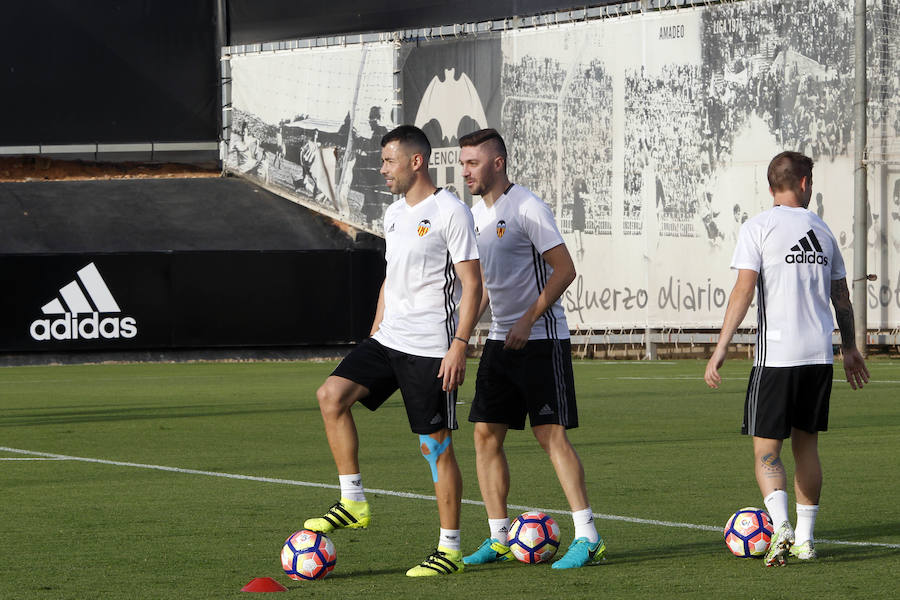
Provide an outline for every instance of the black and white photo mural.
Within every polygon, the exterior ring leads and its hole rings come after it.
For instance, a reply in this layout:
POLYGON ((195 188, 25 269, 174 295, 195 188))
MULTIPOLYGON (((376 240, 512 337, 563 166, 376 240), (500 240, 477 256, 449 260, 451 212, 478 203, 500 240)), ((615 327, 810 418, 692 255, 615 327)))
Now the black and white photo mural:
POLYGON ((228 170, 257 180, 310 206, 348 222, 377 230, 385 206, 392 201, 380 175, 380 139, 394 124, 393 46, 379 43, 354 46, 260 53, 235 56, 230 59, 233 80, 230 136, 225 163, 228 170))
MULTIPOLYGON (((562 298, 571 327, 582 329, 718 327, 735 277, 728 267, 741 223, 771 205, 765 173, 769 160, 784 149, 801 151, 815 159, 813 209, 836 235, 853 279, 853 125, 854 51, 852 3, 841 0, 745 0, 454 38, 400 43, 398 47, 300 50, 285 54, 234 56, 232 60, 234 111, 229 168, 303 196, 351 223, 377 231, 384 206, 391 201, 375 168, 379 160, 376 138, 394 125, 391 109, 399 99, 405 122, 421 124, 437 150, 430 165, 437 180, 472 204, 453 159, 457 136, 485 126, 498 128, 508 143, 510 179, 532 189, 551 207, 576 263, 578 277, 562 298), (402 89, 394 91, 390 79, 393 51, 402 72, 402 89)), ((900 13, 895 1, 869 0, 868 23, 869 210, 866 215, 869 272, 879 277, 868 285, 870 328, 900 327, 900 13)))

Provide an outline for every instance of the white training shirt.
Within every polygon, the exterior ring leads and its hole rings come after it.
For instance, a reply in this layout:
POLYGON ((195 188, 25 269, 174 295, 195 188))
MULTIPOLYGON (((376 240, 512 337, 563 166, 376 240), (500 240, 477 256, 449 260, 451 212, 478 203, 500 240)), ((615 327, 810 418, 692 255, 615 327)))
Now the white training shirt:
POLYGON ((471 211, 456 196, 445 190, 440 190, 411 208, 403 196, 387 208, 384 217, 386 248, 386 272, 384 288, 384 312, 380 327, 372 337, 386 347, 417 356, 442 358, 448 350, 457 326, 457 306, 462 290, 453 267, 455 263, 478 258, 471 211))
POLYGON ((845 265, 837 243, 830 229, 815 213, 803 208, 776 206, 748 220, 741 228, 731 267, 736 270, 749 269, 758 272, 757 288, 758 326, 755 365, 777 367, 833 363, 832 335, 834 322, 830 306, 831 282, 846 277, 845 265))
MULTIPOLYGON (((544 252, 564 243, 549 207, 525 187, 513 185, 488 208, 481 200, 472 209, 476 227, 477 244, 492 314, 492 320, 489 336, 491 340, 505 340, 509 330, 536 300, 552 273, 552 268, 541 258, 544 252)), ((562 304, 558 299, 534 324, 529 339, 569 339, 569 332, 562 304)))

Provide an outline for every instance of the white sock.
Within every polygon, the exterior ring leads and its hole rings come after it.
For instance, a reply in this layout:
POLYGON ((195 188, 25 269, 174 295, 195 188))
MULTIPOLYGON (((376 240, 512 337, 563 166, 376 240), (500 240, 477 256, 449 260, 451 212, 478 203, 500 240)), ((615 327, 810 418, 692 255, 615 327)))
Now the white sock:
POLYGON ((797 526, 795 531, 796 537, 795 536, 797 546, 807 541, 813 542, 813 532, 816 518, 819 507, 818 505, 804 505, 796 503, 797 522, 797 526))
POLYGON ((354 501, 366 501, 360 473, 348 475, 339 475, 341 493, 341 497, 354 501))
POLYGON ((599 535, 595 528, 593 515, 590 505, 587 508, 577 511, 572 512, 572 515, 575 528, 575 538, 584 537, 588 539, 590 543, 596 543, 599 539, 599 535))
POLYGON ((460 529, 453 530, 441 528, 439 542, 438 546, 445 549, 458 551, 461 549, 460 540, 460 529))
POLYGON ((510 519, 507 517, 499 519, 488 519, 491 537, 499 541, 505 545, 507 543, 510 524, 510 519))
POLYGON ((789 522, 788 511, 788 496, 785 490, 777 490, 765 497, 764 502, 768 513, 772 521, 774 529, 777 529, 785 521, 789 522))

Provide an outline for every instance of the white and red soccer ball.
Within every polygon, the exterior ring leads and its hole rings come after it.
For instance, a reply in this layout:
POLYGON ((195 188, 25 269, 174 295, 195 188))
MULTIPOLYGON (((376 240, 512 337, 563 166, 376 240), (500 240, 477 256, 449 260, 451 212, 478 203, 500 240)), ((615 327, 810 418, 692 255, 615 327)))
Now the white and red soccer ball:
POLYGON ((336 563, 336 554, 334 545, 328 537, 321 533, 308 530, 300 530, 289 536, 282 547, 281 556, 282 567, 289 578, 296 580, 315 580, 323 578, 332 571, 336 563))
POLYGON ((556 522, 549 516, 537 511, 523 513, 512 522, 508 535, 507 543, 516 559, 525 563, 537 563, 546 561, 553 557, 559 546, 559 528, 556 522))
POLYGON ((764 510, 753 507, 745 507, 734 513, 729 519, 724 528, 724 537, 726 545, 733 554, 741 558, 759 558, 765 555, 770 543, 773 532, 773 527, 769 516, 764 510))

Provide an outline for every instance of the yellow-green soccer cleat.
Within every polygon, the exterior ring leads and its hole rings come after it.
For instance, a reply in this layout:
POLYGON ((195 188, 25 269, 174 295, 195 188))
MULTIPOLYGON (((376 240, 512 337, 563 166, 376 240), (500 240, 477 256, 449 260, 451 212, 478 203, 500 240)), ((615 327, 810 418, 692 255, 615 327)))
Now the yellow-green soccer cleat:
POLYGON ((464 565, 462 557, 462 552, 459 550, 452 550, 439 546, 433 553, 426 558, 423 562, 407 571, 406 575, 412 577, 418 577, 442 575, 448 575, 460 573, 464 570, 464 565))
POLYGON ((786 562, 786 558, 789 554, 795 539, 794 531, 791 525, 788 521, 784 521, 778 528, 772 536, 769 547, 766 553, 764 562, 767 567, 772 566, 783 566, 786 562))
POLYGON ((579 537, 572 541, 565 555, 560 559, 552 564, 550 568, 557 569, 563 569, 578 568, 590 563, 599 561, 606 552, 606 547, 602 538, 599 538, 597 542, 593 544, 589 542, 588 537, 579 537))
POLYGON ((791 556, 800 560, 812 560, 818 557, 817 553, 811 540, 807 540, 801 544, 796 544, 791 547, 789 552, 791 556))
POLYGON ((356 529, 365 528, 371 523, 371 515, 368 502, 364 501, 354 501, 342 498, 339 502, 333 505, 323 517, 307 519, 304 523, 303 528, 323 533, 328 533, 336 529, 347 528, 356 529))
POLYGON ((503 544, 495 538, 486 538, 476 551, 469 555, 463 558, 463 563, 467 565, 509 561, 513 559, 509 546, 503 544))

